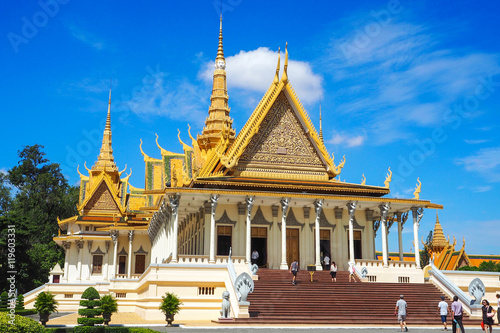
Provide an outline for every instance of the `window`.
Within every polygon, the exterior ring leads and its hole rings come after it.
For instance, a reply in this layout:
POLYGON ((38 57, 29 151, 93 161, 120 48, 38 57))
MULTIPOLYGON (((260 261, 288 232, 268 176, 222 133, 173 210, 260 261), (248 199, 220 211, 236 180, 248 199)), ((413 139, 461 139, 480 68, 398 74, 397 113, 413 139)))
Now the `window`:
POLYGON ((126 274, 126 270, 125 272, 126 266, 126 256, 119 256, 119 267, 118 274, 126 274))
POLYGON ((141 254, 142 255, 136 255, 135 266, 135 274, 140 274, 144 273, 145 267, 145 255, 141 254))
POLYGON ((92 273, 95 274, 102 274, 102 267, 103 259, 103 255, 93 255, 93 266, 92 273))

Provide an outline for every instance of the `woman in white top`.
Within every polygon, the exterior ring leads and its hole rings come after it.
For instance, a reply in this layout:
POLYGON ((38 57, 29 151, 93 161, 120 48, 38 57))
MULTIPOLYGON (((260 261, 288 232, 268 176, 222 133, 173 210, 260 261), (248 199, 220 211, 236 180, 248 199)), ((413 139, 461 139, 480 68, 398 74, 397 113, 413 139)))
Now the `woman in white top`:
POLYGON ((332 282, 336 282, 337 267, 334 261, 332 261, 330 268, 330 273, 332 280, 332 282))

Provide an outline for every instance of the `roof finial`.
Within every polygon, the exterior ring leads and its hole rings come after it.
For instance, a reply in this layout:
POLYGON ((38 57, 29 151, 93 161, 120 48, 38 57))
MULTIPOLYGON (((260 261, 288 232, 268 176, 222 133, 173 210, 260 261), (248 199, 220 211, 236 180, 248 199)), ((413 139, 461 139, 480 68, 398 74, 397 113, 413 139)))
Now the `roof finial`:
POLYGON ((221 12, 220 19, 220 26, 219 39, 218 50, 216 59, 224 59, 223 46, 223 42, 222 25, 222 14, 221 12))
POLYGON ((286 41, 285 52, 285 58, 284 71, 281 80, 282 82, 287 83, 288 79, 287 75, 288 59, 287 43, 286 41))
POLYGON ((110 87, 107 117, 104 131, 103 136, 102 144, 98 158, 96 162, 92 168, 92 170, 103 170, 107 171, 118 172, 117 166, 114 161, 112 146, 111 119, 110 115, 111 97, 111 85, 110 87))
POLYGON ((276 71, 275 77, 273 82, 276 86, 279 82, 279 78, 280 64, 280 47, 278 50, 278 59, 276 71))
POLYGON ((320 121, 319 126, 319 132, 320 132, 319 134, 321 142, 325 143, 324 142, 323 138, 322 123, 322 117, 321 108, 321 104, 320 102, 319 118, 320 121))
POLYGON ((288 42, 286 42, 285 47, 285 65, 283 68, 283 77, 282 75, 281 80, 283 83, 287 83, 288 81, 288 76, 287 72, 288 66, 288 42))

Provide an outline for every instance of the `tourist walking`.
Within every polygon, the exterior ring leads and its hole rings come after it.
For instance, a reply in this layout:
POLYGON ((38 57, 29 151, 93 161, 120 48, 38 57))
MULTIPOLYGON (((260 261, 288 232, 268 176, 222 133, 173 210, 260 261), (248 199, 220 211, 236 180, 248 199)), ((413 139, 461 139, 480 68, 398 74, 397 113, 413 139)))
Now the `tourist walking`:
POLYGON ((441 300, 438 304, 438 307, 441 318, 441 320, 444 326, 444 330, 447 331, 447 321, 448 309, 448 305, 445 301, 445 297, 444 296, 440 296, 441 300))
POLYGON ((257 264, 258 258, 259 258, 259 254, 257 250, 254 249, 251 255, 251 259, 252 265, 257 264))
POLYGON ((329 254, 325 255, 324 260, 324 267, 325 265, 324 269, 326 270, 329 270, 330 268, 330 257, 327 255, 329 254))
POLYGON ((398 317, 398 320, 400 324, 401 330, 407 332, 408 330, 407 326, 406 325, 407 305, 406 301, 404 299, 404 295, 400 295, 400 299, 397 301, 395 309, 395 315, 399 316, 398 317))
POLYGON ((496 312, 487 300, 483 300, 482 303, 483 322, 485 327, 485 332, 489 327, 489 332, 491 333, 492 331, 493 322, 493 318, 496 312))
POLYGON ((349 281, 350 283, 352 279, 353 282, 357 282, 356 281, 354 274, 355 270, 354 265, 354 263, 349 263, 348 272, 349 270, 349 281))
POLYGON ((299 270, 299 266, 297 261, 298 260, 294 259, 290 266, 290 270, 289 270, 293 275, 292 281, 292 285, 296 285, 296 277, 299 270))
POLYGON ((463 312, 462 304, 458 301, 458 296, 453 296, 453 301, 451 305, 452 319, 452 333, 456 333, 457 324, 459 326, 462 333, 465 333, 464 327, 462 322, 463 312))
POLYGON ((337 266, 335 262, 333 260, 332 263, 330 267, 330 273, 332 280, 332 282, 336 282, 337 266))

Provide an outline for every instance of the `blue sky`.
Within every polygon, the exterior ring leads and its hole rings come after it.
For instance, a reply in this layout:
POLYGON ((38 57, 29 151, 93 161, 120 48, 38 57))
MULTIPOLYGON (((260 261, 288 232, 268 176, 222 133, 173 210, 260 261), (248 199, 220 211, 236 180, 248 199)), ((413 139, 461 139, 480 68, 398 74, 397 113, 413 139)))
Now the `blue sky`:
MULTIPOLYGON (((289 78, 315 125, 319 128, 319 103, 323 111, 323 130, 327 149, 339 159, 345 154, 347 162, 339 178, 359 184, 363 173, 370 185, 383 185, 388 166, 394 171, 391 196, 412 197, 418 176, 422 183, 421 198, 445 205, 439 215, 445 234, 457 237, 457 248, 466 237, 466 251, 471 254, 500 254, 498 206, 500 174, 499 106, 500 102, 500 22, 497 17, 500 5, 492 1, 359 1, 273 2, 265 1, 223 0, 224 49, 227 62, 229 101, 236 131, 241 128, 272 81, 279 47, 283 50, 287 41, 290 59, 289 78)), ((17 163, 17 151, 26 145, 42 144, 49 160, 60 163, 71 183, 78 182, 77 165, 92 165, 98 156, 107 108, 109 84, 112 78, 112 122, 114 155, 119 168, 132 168, 131 183, 137 187, 144 187, 144 166, 139 148, 141 137, 144 151, 155 158, 161 155, 155 144, 155 132, 163 148, 178 152, 183 151, 177 139, 178 128, 184 141, 188 142, 187 125, 191 125, 193 135, 201 131, 208 110, 213 61, 217 51, 220 1, 159 2, 48 0, 25 2, 7 0, 0 3, 0 24, 2 59, 0 88, 4 95, 0 102, 2 147, 0 170, 6 171, 17 163)), ((434 226, 435 212, 428 209, 421 223, 420 235, 425 237, 434 226)), ((405 229, 405 252, 412 247, 412 232, 409 224, 405 229)), ((390 251, 397 251, 397 230, 393 228, 389 236, 390 251)))

